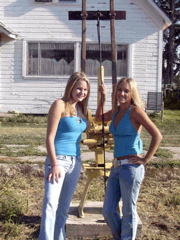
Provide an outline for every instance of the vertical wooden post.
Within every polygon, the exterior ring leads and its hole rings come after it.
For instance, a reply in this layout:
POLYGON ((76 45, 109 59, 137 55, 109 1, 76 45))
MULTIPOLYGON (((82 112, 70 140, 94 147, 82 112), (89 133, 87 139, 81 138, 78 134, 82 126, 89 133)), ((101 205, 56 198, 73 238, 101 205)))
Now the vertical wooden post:
POLYGON ((115 17, 114 4, 114 0, 110 0, 110 16, 111 20, 110 21, 111 37, 111 46, 112 62, 112 85, 114 85, 117 81, 117 61, 116 50, 115 33, 115 17))
POLYGON ((81 57, 81 71, 85 73, 86 69, 86 20, 87 16, 86 7, 86 0, 82 0, 82 42, 81 57))

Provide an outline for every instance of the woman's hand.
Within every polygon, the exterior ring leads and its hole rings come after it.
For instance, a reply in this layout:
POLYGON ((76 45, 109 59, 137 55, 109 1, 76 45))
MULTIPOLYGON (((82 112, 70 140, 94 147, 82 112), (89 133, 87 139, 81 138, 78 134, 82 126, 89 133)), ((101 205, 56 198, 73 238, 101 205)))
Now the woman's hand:
POLYGON ((145 157, 139 156, 133 156, 129 158, 128 157, 128 162, 132 164, 141 164, 146 165, 148 161, 145 157))
POLYGON ((51 169, 48 175, 47 174, 47 179, 49 183, 51 180, 52 177, 52 183, 54 184, 56 180, 57 184, 60 177, 61 177, 61 173, 60 169, 58 165, 51 167, 51 169))
POLYGON ((99 93, 101 93, 105 98, 107 93, 106 91, 106 88, 104 84, 100 84, 102 85, 99 85, 98 89, 99 93))

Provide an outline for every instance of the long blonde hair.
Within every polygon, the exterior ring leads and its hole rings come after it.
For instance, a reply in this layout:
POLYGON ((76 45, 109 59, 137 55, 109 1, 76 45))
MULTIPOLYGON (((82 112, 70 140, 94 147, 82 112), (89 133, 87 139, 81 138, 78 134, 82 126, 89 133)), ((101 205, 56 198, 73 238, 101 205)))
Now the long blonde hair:
POLYGON ((88 78, 85 73, 81 72, 75 72, 69 77, 65 90, 63 98, 62 98, 65 103, 65 111, 67 114, 74 115, 74 108, 73 110, 71 102, 72 100, 72 92, 75 86, 78 81, 85 81, 87 83, 88 91, 86 98, 83 99, 82 102, 77 102, 78 106, 81 110, 85 117, 87 113, 87 108, 90 92, 90 83, 88 78))
POLYGON ((126 82, 130 85, 132 97, 131 100, 131 104, 139 107, 143 109, 144 109, 144 105, 140 95, 139 90, 137 84, 134 79, 130 78, 124 78, 126 77, 122 78, 115 84, 113 92, 112 103, 112 111, 113 113, 117 110, 118 106, 117 95, 117 91, 119 86, 122 82, 126 82))

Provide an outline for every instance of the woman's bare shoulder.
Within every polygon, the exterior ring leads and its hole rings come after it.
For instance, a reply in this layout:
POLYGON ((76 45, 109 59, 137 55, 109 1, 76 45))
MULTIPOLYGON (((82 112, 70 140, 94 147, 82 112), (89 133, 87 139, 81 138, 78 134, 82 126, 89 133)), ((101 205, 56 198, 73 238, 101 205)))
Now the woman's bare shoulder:
POLYGON ((52 104, 50 108, 50 112, 54 111, 53 112, 59 111, 57 112, 63 112, 65 108, 65 104, 63 100, 62 99, 58 99, 56 100, 52 103, 52 104))
POLYGON ((141 114, 145 113, 143 109, 138 106, 134 105, 132 105, 131 110, 131 114, 141 114))
POLYGON ((54 107, 60 107, 64 108, 65 104, 65 103, 62 99, 58 99, 54 101, 52 105, 54 107))
POLYGON ((58 99, 54 101, 53 104, 60 105, 65 105, 65 104, 64 100, 60 99, 58 99))

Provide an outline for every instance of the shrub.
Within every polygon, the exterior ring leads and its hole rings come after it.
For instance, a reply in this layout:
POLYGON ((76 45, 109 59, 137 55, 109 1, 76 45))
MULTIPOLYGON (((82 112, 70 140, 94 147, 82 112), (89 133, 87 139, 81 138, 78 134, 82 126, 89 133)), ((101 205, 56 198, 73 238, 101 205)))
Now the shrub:
POLYGON ((27 210, 27 201, 25 202, 24 203, 23 199, 19 198, 15 190, 8 190, 9 188, 8 184, 4 183, 1 188, 0 207, 0 221, 6 222, 13 221, 15 222, 18 221, 19 217, 23 215, 27 210))

